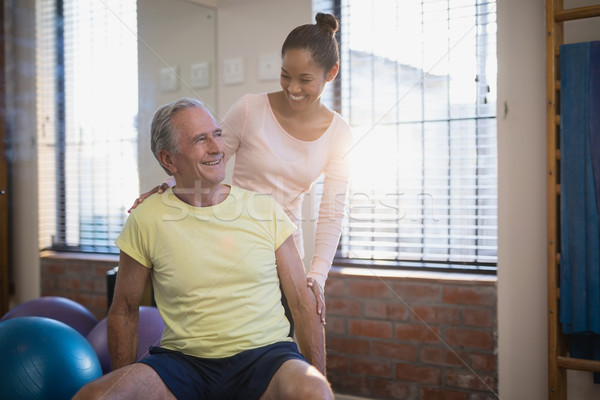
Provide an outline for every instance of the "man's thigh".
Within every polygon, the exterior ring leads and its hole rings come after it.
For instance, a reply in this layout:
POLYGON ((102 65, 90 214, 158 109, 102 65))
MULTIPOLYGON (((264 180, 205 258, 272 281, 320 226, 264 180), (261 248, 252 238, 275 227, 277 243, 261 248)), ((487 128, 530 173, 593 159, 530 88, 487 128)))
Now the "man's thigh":
POLYGON ((141 363, 137 363, 119 369, 97 379, 82 388, 73 399, 101 399, 105 400, 127 398, 156 399, 176 399, 166 386, 158 374, 149 366, 141 363))
POLYGON ((275 399, 279 400, 296 399, 320 399, 333 400, 333 395, 330 386, 325 377, 314 367, 305 361, 293 359, 285 362, 273 377, 266 390, 259 400, 268 400, 275 399))

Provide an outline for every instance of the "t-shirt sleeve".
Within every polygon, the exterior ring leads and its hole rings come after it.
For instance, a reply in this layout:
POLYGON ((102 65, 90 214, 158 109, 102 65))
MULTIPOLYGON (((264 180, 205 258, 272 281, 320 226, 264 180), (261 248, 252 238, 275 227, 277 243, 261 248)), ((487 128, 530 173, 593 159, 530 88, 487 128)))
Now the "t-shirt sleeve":
POLYGON ((279 204, 273 199, 271 199, 272 203, 273 211, 273 223, 274 231, 275 245, 274 250, 278 249, 289 236, 290 236, 296 231, 297 227, 291 220, 279 204))
POLYGON ((144 239, 141 231, 135 218, 135 210, 129 216, 121 232, 115 241, 116 246, 122 251, 147 268, 152 268, 153 265, 149 257, 148 246, 144 239))

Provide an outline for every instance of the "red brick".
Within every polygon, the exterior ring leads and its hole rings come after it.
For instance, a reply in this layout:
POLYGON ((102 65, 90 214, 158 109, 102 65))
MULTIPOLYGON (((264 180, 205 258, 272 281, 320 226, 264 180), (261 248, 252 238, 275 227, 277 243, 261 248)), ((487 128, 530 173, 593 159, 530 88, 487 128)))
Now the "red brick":
POLYGON ((428 305, 415 305, 412 309, 411 321, 420 322, 425 322, 431 324, 454 325, 461 325, 459 308, 451 307, 428 305))
POLYGON ((494 341, 492 331, 470 329, 448 328, 445 333, 445 341, 451 346, 461 346, 469 348, 479 348, 492 350, 494 347, 494 341))
POLYGON ((421 390, 420 400, 467 400, 467 394, 468 393, 454 390, 435 388, 423 387, 421 390))
POLYGON ((45 271, 45 273, 49 275, 64 275, 66 270, 65 266, 63 265, 58 264, 54 263, 50 263, 46 266, 45 271))
POLYGON ((107 272, 117 266, 117 264, 110 263, 108 264, 104 263, 106 264, 96 264, 93 268, 93 274, 94 276, 106 279, 107 272))
POLYGON ((340 317, 330 316, 328 313, 326 316, 326 325, 325 327, 327 335, 334 334, 344 335, 347 333, 346 328, 346 318, 340 317))
POLYGON ((370 344, 368 340, 353 338, 327 337, 327 346, 328 352, 332 352, 345 354, 360 355, 365 355, 369 354, 370 350, 370 344))
POLYGON ((53 277, 45 276, 42 279, 41 285, 42 287, 42 291, 47 290, 52 290, 56 288, 56 281, 53 277))
POLYGON ((325 291, 326 300, 328 301, 329 298, 335 296, 341 296, 345 294, 345 283, 344 279, 336 276, 330 276, 327 280, 325 291))
POLYGON ((361 313, 361 304, 358 300, 348 299, 333 299, 326 302, 326 311, 328 315, 356 316, 359 316, 361 313))
POLYGON ((492 328, 494 324, 494 320, 493 311, 489 309, 476 309, 474 308, 470 309, 466 308, 468 309, 464 309, 462 313, 464 325, 468 326, 481 327, 492 328))
POLYGON ((470 367, 474 370, 490 371, 497 371, 497 358, 494 354, 475 353, 471 353, 468 358, 470 367))
POLYGON ((355 396, 368 396, 371 394, 370 383, 368 378, 364 376, 360 376, 344 374, 339 374, 334 372, 328 373, 327 377, 335 393, 348 394, 355 396))
POLYGON ((425 367, 412 364, 396 364, 396 380, 418 382, 422 384, 428 384, 439 385, 441 382, 441 369, 434 367, 425 367))
POLYGON ((93 295, 92 297, 92 301, 91 305, 96 308, 105 310, 106 308, 107 310, 107 297, 103 295, 93 295))
POLYGON ((69 263, 67 264, 66 265, 66 273, 74 275, 83 276, 85 276, 89 274, 90 268, 89 266, 85 266, 78 263, 69 263))
POLYGON ((439 328, 423 324, 397 324, 395 330, 395 338, 404 341, 416 341, 422 343, 436 343, 440 342, 440 336, 439 328))
POLYGON ((439 302, 441 299, 441 286, 434 284, 406 283, 396 283, 394 286, 394 292, 400 301, 412 305, 412 303, 428 303, 439 302))
POLYGON ((491 392, 496 390, 496 385, 493 377, 479 374, 474 374, 470 371, 458 370, 446 370, 446 385, 465 389, 474 390, 487 391, 491 392))
POLYGON ((346 372, 348 371, 349 363, 348 357, 339 355, 334 355, 328 354, 326 363, 328 371, 333 371, 346 372))
POLYGON ((374 376, 384 378, 393 378, 393 365, 389 362, 383 362, 380 360, 358 359, 350 359, 350 372, 356 374, 366 376, 374 376))
POLYGON ((391 359, 406 361, 415 361, 417 353, 416 347, 414 345, 406 344, 401 344, 393 342, 373 341, 373 355, 391 359))
POLYGON ((450 304, 458 304, 476 306, 486 306, 491 307, 496 305, 496 291, 495 287, 484 286, 480 287, 471 286, 467 287, 459 286, 448 286, 443 288, 443 302, 450 304))
POLYGON ((72 290, 77 291, 81 288, 81 283, 79 280, 71 278, 61 277, 63 278, 58 279, 57 282, 57 286, 56 284, 57 289, 64 291, 68 291, 72 290))
POLYGON ((385 321, 359 320, 349 320, 349 331, 350 335, 359 336, 371 337, 388 339, 392 337, 392 326, 391 322, 385 321))
POLYGON ((348 282, 348 292, 351 296, 356 297, 375 298, 390 297, 392 294, 391 287, 387 285, 383 282, 378 280, 365 280, 363 281, 352 281, 348 282))
POLYGON ((409 312, 406 306, 402 304, 398 303, 393 303, 382 301, 365 301, 364 309, 364 313, 366 317, 371 318, 379 318, 388 320, 401 321, 406 321, 408 317, 409 312))
POLYGON ((395 399, 409 399, 411 391, 410 390, 410 386, 406 384, 394 381, 375 379, 373 381, 373 393, 376 397, 380 398, 395 399))
POLYGON ((463 353, 461 354, 445 347, 435 347, 429 346, 427 347, 423 347, 420 351, 420 359, 423 363, 432 364, 440 366, 463 366, 467 363, 466 359, 466 355, 463 353))

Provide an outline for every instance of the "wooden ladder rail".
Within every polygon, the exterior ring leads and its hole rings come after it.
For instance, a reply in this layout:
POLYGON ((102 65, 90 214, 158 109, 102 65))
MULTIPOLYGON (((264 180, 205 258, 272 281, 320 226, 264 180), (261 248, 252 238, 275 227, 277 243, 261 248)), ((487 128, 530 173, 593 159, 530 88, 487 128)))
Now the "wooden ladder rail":
POLYGON ((559 274, 560 252, 559 247, 560 217, 560 185, 558 174, 560 167, 560 145, 559 141, 560 117, 560 72, 558 67, 560 63, 560 57, 559 50, 564 40, 563 22, 600 16, 600 5, 596 5, 570 9, 563 9, 563 0, 546 0, 546 75, 547 97, 547 212, 548 234, 547 242, 548 282, 548 338, 549 400, 565 400, 567 396, 567 370, 578 370, 600 372, 600 361, 577 359, 565 356, 566 352, 565 340, 560 327, 559 316, 559 274))

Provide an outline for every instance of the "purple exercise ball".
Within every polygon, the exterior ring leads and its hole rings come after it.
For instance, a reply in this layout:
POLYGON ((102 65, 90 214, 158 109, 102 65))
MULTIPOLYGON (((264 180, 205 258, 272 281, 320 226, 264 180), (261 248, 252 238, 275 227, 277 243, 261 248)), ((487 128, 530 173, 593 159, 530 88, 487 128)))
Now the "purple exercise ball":
POLYGON ((15 307, 5 314, 0 320, 1 321, 27 316, 34 316, 50 318, 64 323, 73 328, 85 337, 99 321, 86 307, 75 301, 67 298, 55 296, 45 296, 28 301, 15 307))
MULTIPOLYGON (((140 306, 139 311, 138 338, 138 348, 136 362, 148 356, 148 351, 151 346, 160 346, 160 341, 164 327, 164 323, 157 308, 148 306, 140 306)), ((107 340, 107 318, 104 318, 90 331, 86 338, 98 356, 104 374, 111 371, 110 359, 107 340)))

